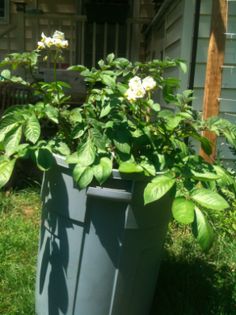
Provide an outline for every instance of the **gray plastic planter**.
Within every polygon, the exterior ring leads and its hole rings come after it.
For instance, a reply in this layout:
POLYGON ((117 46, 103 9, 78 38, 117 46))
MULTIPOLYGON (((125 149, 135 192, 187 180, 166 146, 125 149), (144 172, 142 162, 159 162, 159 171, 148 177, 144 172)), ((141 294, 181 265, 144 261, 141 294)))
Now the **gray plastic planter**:
POLYGON ((168 195, 157 202, 147 206, 143 207, 143 183, 122 179, 118 172, 113 171, 113 178, 105 184, 103 188, 95 185, 81 191, 76 188, 71 175, 71 170, 64 162, 62 158, 56 157, 57 164, 45 174, 42 190, 43 206, 41 231, 39 249, 36 288, 36 315, 148 315, 152 301, 160 262, 163 243, 170 216, 171 199, 168 195))

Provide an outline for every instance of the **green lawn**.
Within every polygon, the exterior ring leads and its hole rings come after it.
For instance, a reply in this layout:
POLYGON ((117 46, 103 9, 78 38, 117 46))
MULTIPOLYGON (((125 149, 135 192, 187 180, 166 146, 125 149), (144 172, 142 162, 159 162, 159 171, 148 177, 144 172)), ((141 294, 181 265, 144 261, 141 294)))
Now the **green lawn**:
MULTIPOLYGON (((236 235, 231 231, 232 221, 225 220, 224 225, 218 227, 221 232, 220 236, 211 250, 207 255, 203 254, 193 240, 189 230, 185 228, 180 228, 172 224, 167 239, 163 262, 161 268, 156 294, 151 315, 236 315, 236 235)), ((29 189, 0 194, 0 315, 34 315, 34 287, 40 211, 39 189, 29 189)))
POLYGON ((0 197, 0 315, 34 315, 34 289, 37 245, 38 239, 39 207, 39 194, 37 190, 28 189, 19 192, 6 194, 2 193, 0 197))

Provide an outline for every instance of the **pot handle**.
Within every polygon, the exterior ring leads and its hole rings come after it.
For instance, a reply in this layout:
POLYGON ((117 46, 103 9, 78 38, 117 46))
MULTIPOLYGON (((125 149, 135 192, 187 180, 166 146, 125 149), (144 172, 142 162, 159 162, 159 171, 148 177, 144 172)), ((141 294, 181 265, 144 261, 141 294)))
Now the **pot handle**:
POLYGON ((119 202, 125 202, 129 203, 131 201, 132 197, 132 193, 125 191, 121 191, 123 190, 109 188, 97 187, 89 187, 87 190, 87 195, 91 197, 101 198, 119 202))

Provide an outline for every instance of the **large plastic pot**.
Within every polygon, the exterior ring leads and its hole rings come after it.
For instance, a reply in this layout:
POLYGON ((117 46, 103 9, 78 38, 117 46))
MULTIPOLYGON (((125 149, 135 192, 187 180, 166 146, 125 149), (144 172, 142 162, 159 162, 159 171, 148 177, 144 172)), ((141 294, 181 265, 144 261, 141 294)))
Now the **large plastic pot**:
POLYGON ((36 288, 36 315, 148 315, 152 301, 160 263, 163 244, 170 216, 171 200, 170 196, 166 196, 157 202, 143 207, 143 182, 122 179, 118 172, 114 171, 112 179, 105 183, 103 188, 93 185, 86 189, 79 191, 74 182, 71 175, 71 170, 64 162, 62 158, 58 157, 54 167, 46 173, 43 182, 42 190, 43 208, 38 260, 36 288))

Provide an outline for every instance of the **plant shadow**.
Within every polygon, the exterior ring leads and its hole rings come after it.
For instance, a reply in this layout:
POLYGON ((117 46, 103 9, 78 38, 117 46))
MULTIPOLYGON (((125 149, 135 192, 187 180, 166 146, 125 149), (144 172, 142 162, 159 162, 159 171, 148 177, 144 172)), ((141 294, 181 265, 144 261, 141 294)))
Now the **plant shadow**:
POLYGON ((153 306, 150 315, 236 315, 236 306, 235 302, 236 288, 235 284, 236 276, 227 264, 218 266, 205 260, 204 257, 192 257, 189 261, 185 255, 181 257, 170 255, 166 249, 164 260, 161 265, 153 306))

